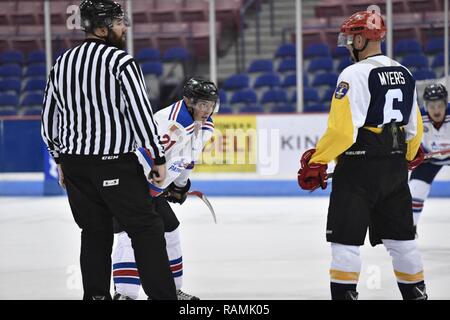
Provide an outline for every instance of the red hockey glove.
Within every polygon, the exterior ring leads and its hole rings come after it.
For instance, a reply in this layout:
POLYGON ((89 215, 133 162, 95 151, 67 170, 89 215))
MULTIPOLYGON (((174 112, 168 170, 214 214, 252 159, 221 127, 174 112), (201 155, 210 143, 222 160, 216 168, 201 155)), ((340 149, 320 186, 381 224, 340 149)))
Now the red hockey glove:
POLYGON ((414 159, 408 162, 408 169, 411 171, 418 167, 424 160, 425 154, 423 149, 422 146, 420 146, 414 159))
POLYGON ((327 164, 308 163, 315 151, 315 149, 309 149, 303 154, 300 161, 301 167, 298 173, 298 183, 301 188, 305 190, 314 190, 320 186, 324 190, 327 186, 327 171, 327 164))

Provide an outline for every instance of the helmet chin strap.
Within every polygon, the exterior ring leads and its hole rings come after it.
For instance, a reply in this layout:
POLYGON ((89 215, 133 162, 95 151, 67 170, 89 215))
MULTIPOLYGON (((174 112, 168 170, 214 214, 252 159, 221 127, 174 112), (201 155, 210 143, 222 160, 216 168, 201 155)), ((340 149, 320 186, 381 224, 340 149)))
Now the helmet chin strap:
POLYGON ((370 40, 366 39, 363 48, 359 49, 355 48, 353 43, 351 44, 353 55, 352 59, 354 63, 355 62, 360 62, 359 53, 363 51, 367 48, 369 41, 370 40))

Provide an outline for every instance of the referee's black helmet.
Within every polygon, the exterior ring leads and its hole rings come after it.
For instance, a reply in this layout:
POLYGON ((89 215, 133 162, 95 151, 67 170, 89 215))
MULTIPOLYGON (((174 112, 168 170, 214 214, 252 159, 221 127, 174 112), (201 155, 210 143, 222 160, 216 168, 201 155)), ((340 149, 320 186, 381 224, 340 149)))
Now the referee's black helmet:
POLYGON ((91 33, 97 28, 103 27, 112 28, 115 19, 124 19, 126 24, 128 21, 121 6, 118 2, 110 0, 85 0, 79 5, 82 24, 84 31, 91 33))

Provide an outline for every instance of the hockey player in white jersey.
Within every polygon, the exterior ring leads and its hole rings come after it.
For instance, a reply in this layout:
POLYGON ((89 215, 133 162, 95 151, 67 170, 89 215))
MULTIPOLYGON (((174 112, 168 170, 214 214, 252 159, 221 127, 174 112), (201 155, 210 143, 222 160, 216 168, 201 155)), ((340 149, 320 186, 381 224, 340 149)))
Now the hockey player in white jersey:
MULTIPOLYGON (((423 96, 425 105, 424 108, 426 113, 423 117, 424 134, 422 141, 422 147, 426 153, 440 151, 450 148, 450 108, 447 103, 448 99, 448 93, 444 85, 440 84, 431 84, 425 88, 423 96)), ((414 223, 416 228, 426 199, 430 191, 431 184, 438 173, 444 165, 450 165, 450 154, 438 155, 434 157, 429 161, 423 163, 414 170, 411 174, 409 184, 412 197, 412 203, 414 223)))
MULTIPOLYGON (((214 83, 200 78, 192 78, 185 85, 183 91, 183 99, 155 113, 155 118, 157 122, 165 149, 166 161, 166 178, 163 182, 161 188, 149 183, 149 192, 155 199, 156 212, 162 216, 164 223, 165 231, 166 247, 171 269, 176 287, 178 300, 199 300, 199 298, 181 291, 183 270, 182 255, 179 232, 179 222, 168 202, 183 204, 191 185, 189 177, 195 163, 199 158, 206 143, 211 140, 214 129, 214 125, 211 116, 214 111, 218 106, 218 90, 214 83)), ((138 298, 140 286, 140 281, 135 261, 130 239, 126 233, 122 231, 118 234, 117 243, 113 251, 113 278, 116 292, 114 296, 115 300, 133 300, 138 298)), ((153 162, 150 154, 147 149, 139 148, 136 153, 146 175, 150 174, 153 162)), ((121 231, 119 225, 117 231, 121 231)))

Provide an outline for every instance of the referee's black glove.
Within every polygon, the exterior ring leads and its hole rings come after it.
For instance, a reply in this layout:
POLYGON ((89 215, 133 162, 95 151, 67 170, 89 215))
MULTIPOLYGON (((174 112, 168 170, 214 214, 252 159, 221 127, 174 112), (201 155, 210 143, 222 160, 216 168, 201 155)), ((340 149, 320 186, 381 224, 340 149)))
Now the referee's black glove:
POLYGON ((181 204, 186 200, 191 184, 190 180, 188 178, 187 183, 184 187, 177 187, 173 181, 167 188, 166 193, 167 191, 166 200, 173 203, 177 203, 181 204))

